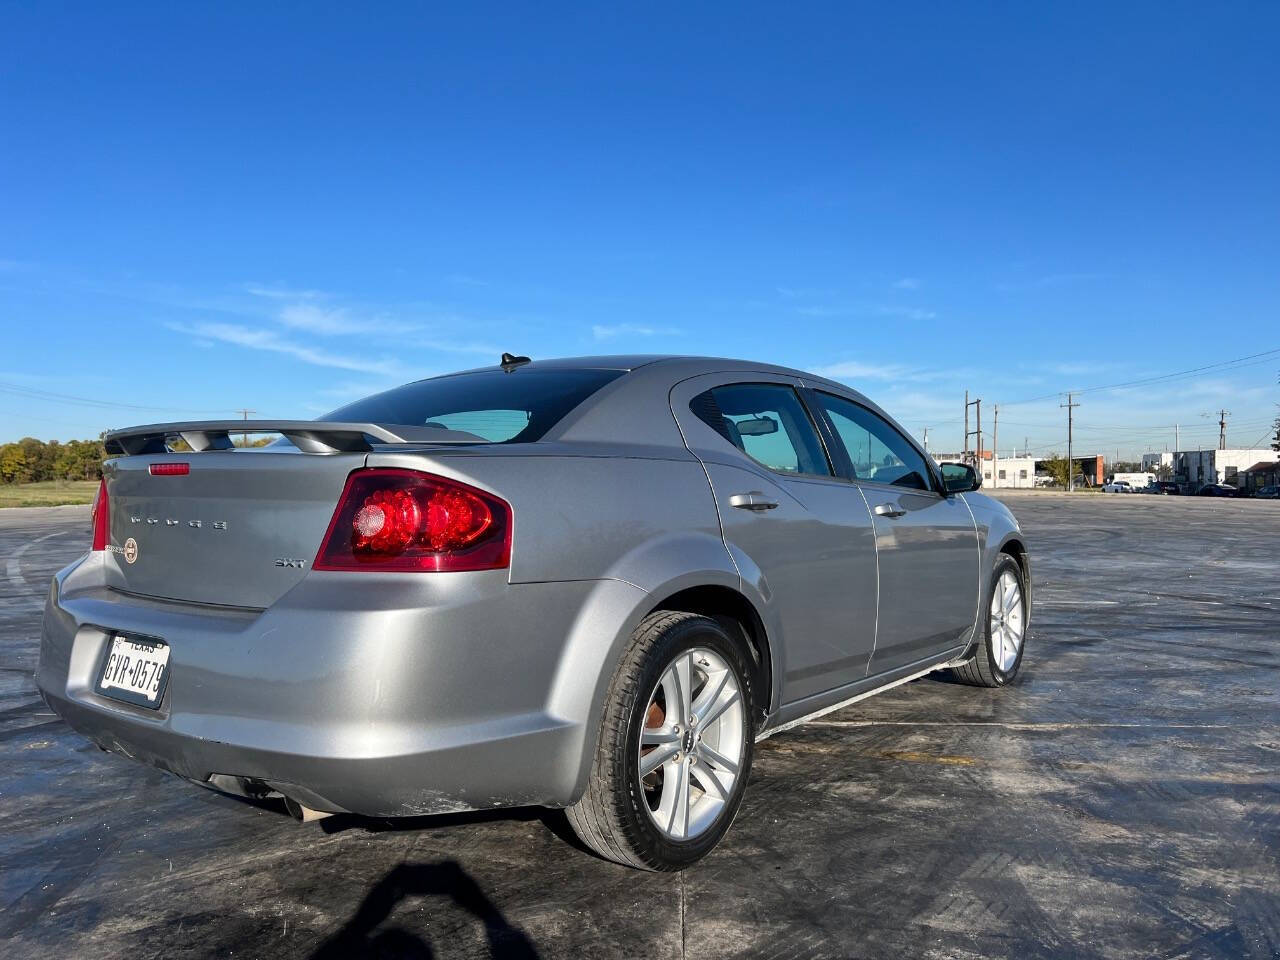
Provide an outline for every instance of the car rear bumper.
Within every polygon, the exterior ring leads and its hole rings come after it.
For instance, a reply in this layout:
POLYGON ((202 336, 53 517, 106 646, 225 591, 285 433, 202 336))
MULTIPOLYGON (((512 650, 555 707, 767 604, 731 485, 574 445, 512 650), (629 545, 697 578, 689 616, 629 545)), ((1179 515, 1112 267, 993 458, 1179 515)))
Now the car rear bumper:
MULTIPOLYGON (((46 605, 37 682, 50 707, 78 731, 106 749, 215 787, 263 785, 314 809, 379 816, 405 816, 531 804, 559 806, 572 802, 588 751, 586 731, 592 728, 592 692, 575 688, 573 654, 603 615, 623 621, 640 598, 637 587, 614 580, 509 585, 503 571, 433 576, 313 573, 266 611, 231 609, 134 597, 107 589, 93 554, 55 576, 46 605), (93 688, 109 638, 117 630, 160 638, 170 645, 169 681, 157 710, 102 697, 93 688)), ((615 638, 602 634, 597 641, 607 648, 615 638)))

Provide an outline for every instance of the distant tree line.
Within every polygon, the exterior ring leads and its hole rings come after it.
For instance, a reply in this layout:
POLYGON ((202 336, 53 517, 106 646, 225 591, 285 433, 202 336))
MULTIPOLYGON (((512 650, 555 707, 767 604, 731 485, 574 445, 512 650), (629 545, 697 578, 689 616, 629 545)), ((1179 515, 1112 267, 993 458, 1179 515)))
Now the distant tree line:
POLYGON ((27 436, 17 442, 0 445, 0 481, 7 484, 57 480, 93 480, 101 477, 101 467, 106 454, 101 440, 74 440, 64 443, 57 441, 44 442, 27 436))
MULTIPOLYGON (((101 440, 44 441, 27 437, 16 442, 0 445, 0 483, 11 484, 58 480, 98 480, 102 475, 102 462, 108 458, 101 440)), ((273 441, 274 435, 244 439, 235 437, 235 446, 261 447, 273 441)), ((172 438, 168 447, 174 452, 190 452, 191 448, 179 438, 172 438)))

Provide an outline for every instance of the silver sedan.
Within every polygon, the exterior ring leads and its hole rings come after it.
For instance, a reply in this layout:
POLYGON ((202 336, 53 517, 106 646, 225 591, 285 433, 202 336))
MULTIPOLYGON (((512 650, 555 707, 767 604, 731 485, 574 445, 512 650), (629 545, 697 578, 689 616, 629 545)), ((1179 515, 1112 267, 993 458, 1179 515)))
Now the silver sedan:
POLYGON ((971 466, 935 463, 895 421, 868 399, 838 382, 767 364, 689 357, 606 357, 532 362, 505 354, 499 366, 411 383, 339 409, 317 421, 222 421, 150 425, 112 432, 88 553, 54 577, 45 609, 38 683, 51 708, 98 745, 209 787, 250 797, 276 797, 303 820, 340 812, 392 817, 536 804, 563 808, 583 841, 602 856, 639 868, 677 870, 707 854, 728 831, 748 782, 754 743, 807 719, 942 668, 968 683, 999 688, 1019 673, 1030 615, 1030 570, 1025 542, 1009 510, 981 494, 971 466), (277 433, 265 448, 236 447, 233 434, 277 433))

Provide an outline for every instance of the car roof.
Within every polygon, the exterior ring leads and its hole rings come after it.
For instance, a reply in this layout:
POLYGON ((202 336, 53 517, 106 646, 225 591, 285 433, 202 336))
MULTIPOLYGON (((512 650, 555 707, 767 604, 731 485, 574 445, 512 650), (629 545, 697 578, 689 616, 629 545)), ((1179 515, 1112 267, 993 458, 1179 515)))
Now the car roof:
MULTIPOLYGON (((509 368, 512 375, 519 376, 522 371, 581 370, 612 370, 628 373, 600 389, 571 412, 545 435, 543 441, 613 442, 625 437, 630 443, 684 448, 683 438, 673 417, 653 417, 650 412, 668 406, 670 390, 679 382, 706 374, 768 374, 803 380, 806 385, 847 395, 906 431, 894 418, 854 387, 801 370, 769 363, 732 358, 665 354, 628 354, 538 359, 532 359, 509 368)), ((442 375, 448 377, 501 370, 500 362, 491 365, 442 375)))
MULTIPOLYGON (((654 364, 661 364, 665 367, 678 366, 682 376, 695 376, 702 372, 715 372, 738 369, 776 372, 781 374, 834 383, 810 372, 763 362, 723 357, 671 354, 623 354, 619 355, 595 355, 539 359, 533 358, 513 369, 519 370, 603 369, 608 370, 631 371, 654 364)), ((499 362, 492 365, 451 372, 439 376, 444 377, 475 373, 500 368, 499 362)))

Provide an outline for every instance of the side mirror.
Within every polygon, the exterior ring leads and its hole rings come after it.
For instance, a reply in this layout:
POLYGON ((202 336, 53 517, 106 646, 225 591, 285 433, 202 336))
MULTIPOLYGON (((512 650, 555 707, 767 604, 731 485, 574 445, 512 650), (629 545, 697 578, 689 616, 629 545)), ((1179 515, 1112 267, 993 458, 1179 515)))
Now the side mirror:
POLYGON ((949 462, 940 465, 944 489, 947 494, 970 492, 980 489, 982 483, 982 479, 976 468, 967 464, 949 462))

